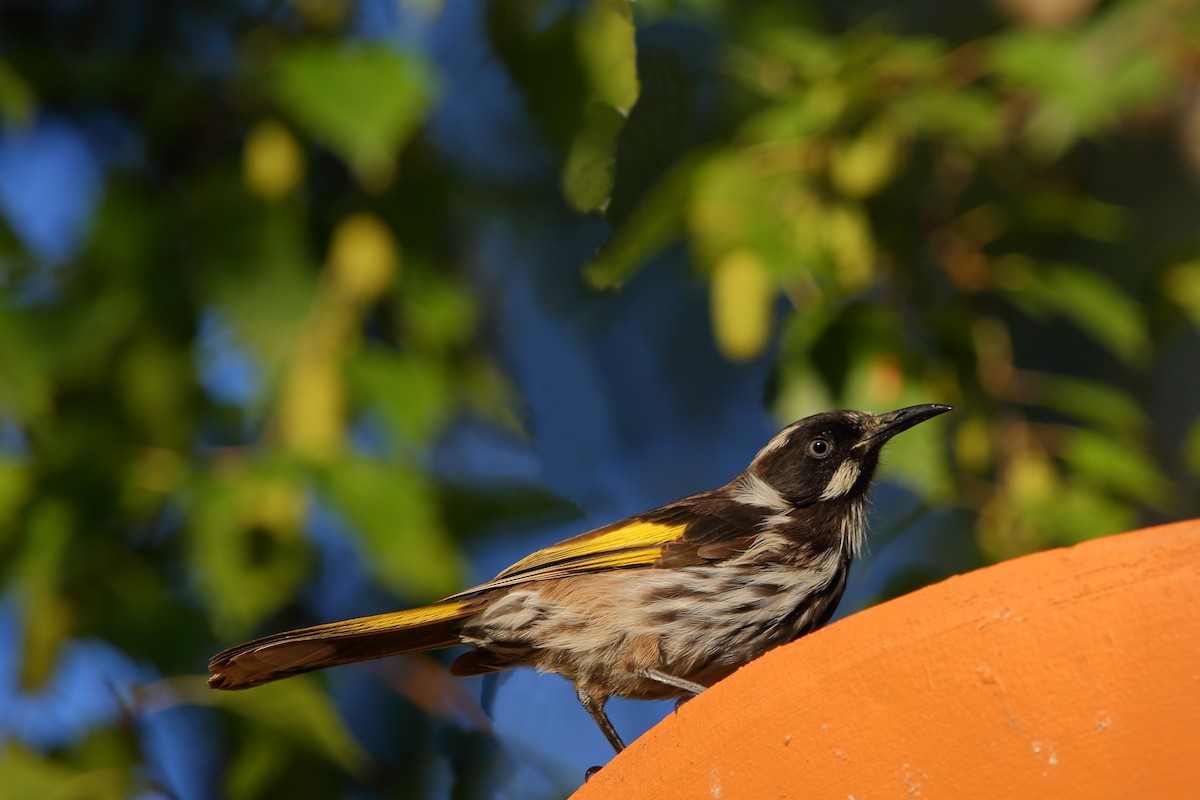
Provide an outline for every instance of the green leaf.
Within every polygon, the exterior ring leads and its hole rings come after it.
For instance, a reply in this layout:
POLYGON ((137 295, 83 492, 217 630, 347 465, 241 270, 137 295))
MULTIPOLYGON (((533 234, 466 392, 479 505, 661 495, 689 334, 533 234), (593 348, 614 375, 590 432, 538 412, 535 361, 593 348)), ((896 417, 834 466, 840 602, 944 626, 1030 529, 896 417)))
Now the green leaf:
POLYGON ((389 181, 397 152, 421 123, 432 102, 434 83, 429 67, 414 54, 402 54, 386 46, 349 46, 333 44, 306 44, 286 51, 269 70, 268 84, 277 101, 289 111, 296 121, 350 164, 363 184, 375 188, 389 181))
POLYGON ((477 300, 470 287, 454 279, 435 267, 430 267, 427 271, 411 269, 406 273, 402 287, 396 291, 398 301, 402 306, 404 334, 414 346, 426 352, 440 353, 470 345, 478 320, 477 300))
POLYGON ((1046 160, 1054 159, 1073 144, 1075 140, 1107 113, 1107 105, 1100 89, 1102 83, 1091 78, 1081 54, 1080 42, 1075 34, 1019 29, 993 39, 989 53, 991 67, 1002 80, 1017 88, 1033 92, 1039 102, 1026 128, 1025 137, 1032 150, 1046 160))
POLYGON ((90 798, 102 796, 88 793, 70 793, 68 786, 81 775, 77 770, 34 753, 9 741, 0 755, 0 786, 4 787, 5 796, 16 798, 41 798, 45 800, 56 800, 60 798, 90 798))
POLYGON ((223 778, 223 794, 233 800, 252 800, 263 796, 274 781, 278 780, 288 767, 289 751, 288 742, 265 736, 251 736, 237 751, 223 778))
MULTIPOLYGON (((711 158, 697 171, 688 212, 688 226, 697 258, 703 264, 710 264, 732 249, 746 246, 752 238, 757 224, 761 222, 761 198, 765 187, 754 161, 734 151, 711 158)), ((779 216, 772 213, 769 218, 779 216)))
POLYGON ((254 691, 236 692, 211 692, 205 697, 215 706, 249 719, 275 736, 291 741, 338 764, 350 772, 361 773, 367 766, 368 756, 351 734, 328 696, 320 689, 317 681, 306 675, 257 687, 254 691))
POLYGON ((187 540, 189 557, 218 632, 242 636, 293 599, 309 566, 309 548, 298 531, 304 514, 299 489, 273 473, 274 469, 267 463, 251 465, 237 464, 201 484, 189 500, 191 523, 187 540))
MULTIPOLYGON (((764 259, 770 271, 777 275, 785 268, 804 269, 808 264, 797 265, 797 223, 787 215, 779 213, 782 205, 800 217, 824 209, 813 208, 820 203, 804 186, 784 175, 765 174, 762 166, 751 150, 737 150, 707 159, 695 176, 688 211, 687 221, 694 258, 705 267, 711 266, 727 252, 746 247, 756 250, 764 259)), ((830 240, 822 235, 820 245, 827 245, 830 240)))
POLYGON ((834 267, 836 280, 842 289, 852 292, 862 289, 869 281, 875 268, 876 252, 872 229, 868 218, 861 206, 849 203, 831 204, 825 210, 820 240, 834 267))
POLYGON ((23 460, 0 455, 0 547, 4 546, 17 529, 17 513, 29 495, 32 483, 29 465, 23 460))
POLYGON ((1063 459, 1073 472, 1107 493, 1159 507, 1168 495, 1169 483, 1157 466, 1140 448, 1126 441, 1086 429, 1077 429, 1071 433, 1063 449, 1063 459))
POLYGON ((579 16, 576 32, 578 52, 583 70, 595 99, 611 108, 624 118, 637 100, 639 95, 634 24, 629 0, 591 0, 579 16))
POLYGON ((1111 430, 1129 433, 1139 432, 1145 428, 1145 416, 1135 400, 1122 390, 1100 381, 1055 374, 1039 374, 1034 385, 1039 401, 1042 405, 1087 421, 1106 426, 1111 430))
POLYGON ((159 338, 153 338, 146 336, 127 349, 116 372, 122 403, 130 419, 134 420, 145 436, 147 442, 185 448, 189 445, 188 437, 193 431, 188 427, 181 427, 179 422, 187 418, 187 406, 192 388, 193 365, 188 353, 159 338))
POLYGON ((1053 500, 1041 507, 1030 521, 1042 525, 1049 535, 1050 544, 1072 544, 1129 530, 1135 523, 1136 517, 1130 505, 1113 498, 1105 491, 1092 486, 1071 482, 1059 488, 1053 500))
POLYGON ((1058 157, 1081 137, 1094 135, 1116 124, 1127 110, 1152 104, 1177 82, 1161 53, 1141 47, 1142 36, 1115 30, 1123 24, 1134 31, 1144 23, 1133 4, 1116 4, 1100 23, 1076 30, 1052 32, 1020 29, 995 37, 988 52, 990 64, 1002 81, 1030 93, 1036 102, 1024 132, 1025 141, 1033 155, 1047 161, 1058 157))
POLYGON ((1088 197, 1080 198, 1072 221, 1075 231, 1082 236, 1103 242, 1118 242, 1127 238, 1131 225, 1127 211, 1119 206, 1088 197))
POLYGON ((1005 141, 1008 122, 1001 99, 974 86, 956 87, 951 91, 942 85, 916 85, 895 100, 894 110, 899 121, 911 129, 935 139, 945 139, 947 145, 956 145, 972 153, 986 153, 995 149, 1005 141))
POLYGON ((594 288, 603 289, 617 288, 630 278, 651 256, 678 238, 684 225, 684 213, 696 173, 703 160, 699 155, 682 159, 652 188, 627 219, 623 226, 616 231, 584 273, 585 280, 594 288))
POLYGON ((36 96, 32 87, 4 60, 0 58, 0 119, 16 125, 24 125, 31 122, 36 108, 36 96))
POLYGON ((1200 261, 1192 260, 1172 266, 1164 275, 1162 281, 1162 291, 1165 296, 1184 310, 1194 324, 1200 327, 1200 261))
POLYGON ((789 96, 768 105, 746 119, 741 128, 742 138, 752 142, 785 142, 797 147, 805 145, 806 140, 828 133, 841 119, 848 103, 846 88, 839 82, 824 80, 805 87, 805 91, 799 95, 789 96))
MULTIPOLYGON (((303 218, 293 206, 274 206, 261 217, 252 214, 229 220, 225 230, 234 232, 209 255, 211 262, 204 274, 206 299, 215 305, 223 321, 233 329, 239 342, 265 369, 268 384, 295 353, 295 344, 301 337, 315 294, 315 258, 306 245, 303 218)), ((226 196, 225 187, 214 187, 211 202, 220 204, 226 196)))
MULTIPOLYGON (((817 79, 834 76, 843 69, 847 57, 843 42, 806 26, 767 26, 754 40, 753 55, 745 59, 741 79, 750 85, 760 84, 764 75, 762 67, 766 59, 779 59, 795 71, 796 76, 804 80, 796 82, 801 85, 817 79)), ((790 88, 797 85, 788 83, 785 87, 790 88)), ((776 85, 776 80, 769 80, 769 84, 776 85)))
POLYGON ((1147 324, 1142 307, 1111 280, 1096 272, 1076 267, 1060 266, 1050 271, 1046 276, 1044 295, 1060 312, 1114 353, 1127 361, 1133 361, 1145 355, 1151 349, 1147 324))
POLYGON ((412 355, 398 354, 377 348, 370 348, 357 353, 349 364, 349 374, 357 396, 382 413, 389 426, 402 442, 427 442, 440 432, 454 411, 451 399, 451 387, 439 363, 412 355))
POLYGON ((110 350, 134 323, 138 310, 136 297, 132 292, 116 290, 92 293, 73 302, 68 313, 52 316, 39 310, 13 309, 0 305, 0 406, 24 423, 36 426, 51 412, 53 390, 58 381, 84 378, 95 375, 100 363, 106 363, 110 350))
POLYGON ((19 557, 14 565, 14 576, 22 609, 25 613, 21 654, 21 684, 25 687, 41 687, 53 673, 60 649, 70 631, 70 609, 61 593, 66 559, 69 554, 76 519, 72 507, 64 501, 50 496, 40 497, 30 513, 19 557))
POLYGON ((592 102, 585 107, 581 126, 569 148, 563 170, 563 182, 564 194, 573 207, 580 212, 602 211, 606 208, 611 197, 615 164, 615 151, 617 139, 626 121, 625 115, 612 106, 601 102, 592 102))
POLYGON ((1151 345, 1147 321, 1142 307, 1110 279, 1092 270, 1069 265, 1045 265, 1037 268, 1016 259, 1005 259, 1006 271, 1012 269, 1003 280, 1010 300, 1034 312, 1052 313, 1068 319, 1099 343, 1127 362, 1135 362, 1149 352, 1151 345))
POLYGON ((460 587, 462 572, 460 557, 448 538, 439 518, 435 488, 428 477, 411 469, 364 459, 348 459, 341 462, 325 476, 325 485, 333 501, 351 522, 368 554, 367 568, 389 588, 416 598, 442 597, 460 587))

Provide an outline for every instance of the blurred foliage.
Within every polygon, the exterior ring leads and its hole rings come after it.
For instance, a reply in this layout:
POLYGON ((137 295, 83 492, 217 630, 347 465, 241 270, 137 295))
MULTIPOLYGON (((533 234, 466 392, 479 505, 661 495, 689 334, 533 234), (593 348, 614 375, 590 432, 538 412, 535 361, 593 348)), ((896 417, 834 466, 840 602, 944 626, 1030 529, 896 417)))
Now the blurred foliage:
MULTIPOLYGON (((453 92, 421 37, 367 35, 358 3, 301 1, 260 3, 173 3, 112 18, 107 3, 10 3, 0 10, 0 132, 14 142, 49 117, 98 126, 118 139, 81 250, 66 261, 45 257, 0 216, 0 540, 5 596, 21 617, 20 682, 32 694, 45 688, 68 641, 102 639, 165 676, 192 674, 217 647, 304 616, 302 590, 317 569, 311 519, 331 512, 348 523, 373 583, 410 603, 459 589, 470 504, 516 519, 547 503, 526 487, 507 496, 445 483, 428 470, 430 448, 465 414, 510 429, 522 411, 482 332, 487 291, 473 282, 461 229, 463 204, 484 193, 525 192, 607 219, 612 235, 580 278, 596 289, 618 289, 679 243, 710 291, 714 345, 731 360, 773 359, 772 408, 782 422, 833 406, 881 409, 937 400, 960 407, 948 424, 918 428, 895 442, 889 475, 928 501, 970 511, 981 556, 990 561, 1199 511, 1200 421, 1178 386, 1197 383, 1200 318, 1200 91, 1200 5, 1186 0, 996 0, 939 22, 938 2, 862 19, 855 4, 493 0, 481 36, 523 101, 537 146, 552 154, 556 177, 503 188, 440 157, 430 116, 453 92), (252 365, 236 397, 219 392, 203 373, 231 351, 252 365)), ((231 742, 220 784, 225 797, 281 796, 292 787, 336 789, 344 773, 362 781, 372 768, 319 684, 301 679, 237 696, 219 696, 181 677, 147 687, 133 702, 224 708, 231 742)), ((159 789, 140 767, 142 746, 122 715, 76 742, 42 749, 11 739, 0 752, 0 786, 20 797, 103 798, 159 789)), ((452 3, 394 3, 401 18, 434 27, 452 3)), ((367 777, 383 794, 421 790, 419 778, 367 777)))

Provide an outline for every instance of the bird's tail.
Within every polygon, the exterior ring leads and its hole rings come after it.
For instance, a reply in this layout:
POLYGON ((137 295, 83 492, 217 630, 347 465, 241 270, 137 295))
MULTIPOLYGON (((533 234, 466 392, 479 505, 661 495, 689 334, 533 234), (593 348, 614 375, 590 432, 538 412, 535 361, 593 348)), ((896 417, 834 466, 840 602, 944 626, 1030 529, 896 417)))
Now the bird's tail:
POLYGON ((209 668, 212 673, 207 685, 219 689, 243 689, 311 671, 353 662, 451 646, 459 642, 458 633, 462 620, 478 611, 478 605, 466 600, 453 600, 419 608, 325 624, 267 636, 221 652, 210 660, 209 668))

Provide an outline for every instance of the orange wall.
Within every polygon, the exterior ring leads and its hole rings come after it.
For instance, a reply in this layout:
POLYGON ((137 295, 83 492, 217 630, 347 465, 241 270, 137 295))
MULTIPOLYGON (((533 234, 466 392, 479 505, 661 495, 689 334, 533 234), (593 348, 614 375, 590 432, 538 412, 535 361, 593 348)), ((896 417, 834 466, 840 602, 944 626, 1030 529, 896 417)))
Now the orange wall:
POLYGON ((1036 554, 956 577, 850 617, 761 658, 688 703, 620 754, 574 795, 577 800, 668 798, 741 800, 767 798, 1139 798, 1200 797, 1200 521, 1190 521, 1087 542, 1075 547, 1036 554))

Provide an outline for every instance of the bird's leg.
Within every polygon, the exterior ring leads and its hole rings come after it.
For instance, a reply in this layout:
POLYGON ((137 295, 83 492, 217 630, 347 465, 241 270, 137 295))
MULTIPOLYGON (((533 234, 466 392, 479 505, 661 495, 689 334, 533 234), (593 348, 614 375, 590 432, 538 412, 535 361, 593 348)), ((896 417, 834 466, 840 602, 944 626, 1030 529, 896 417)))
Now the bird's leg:
POLYGON ((579 701, 601 730, 618 755, 625 747, 624 743, 604 711, 604 705, 608 698, 604 695, 597 696, 584 687, 576 686, 576 693, 579 701))
POLYGON ((693 696, 703 692, 707 687, 701 684, 671 675, 652 668, 636 668, 632 670, 633 674, 639 677, 657 682, 686 692, 693 696))

